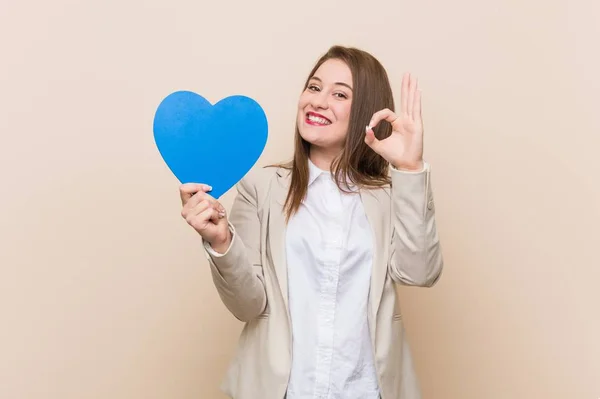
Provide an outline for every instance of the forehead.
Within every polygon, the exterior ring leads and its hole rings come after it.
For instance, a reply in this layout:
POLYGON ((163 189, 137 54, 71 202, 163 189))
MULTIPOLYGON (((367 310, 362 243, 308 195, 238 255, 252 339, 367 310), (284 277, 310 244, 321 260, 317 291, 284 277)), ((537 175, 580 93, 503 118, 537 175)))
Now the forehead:
POLYGON ((352 74, 350 69, 345 62, 338 59, 329 59, 322 64, 315 72, 314 77, 318 78, 324 82, 327 83, 337 82, 344 83, 348 85, 352 85, 352 74))

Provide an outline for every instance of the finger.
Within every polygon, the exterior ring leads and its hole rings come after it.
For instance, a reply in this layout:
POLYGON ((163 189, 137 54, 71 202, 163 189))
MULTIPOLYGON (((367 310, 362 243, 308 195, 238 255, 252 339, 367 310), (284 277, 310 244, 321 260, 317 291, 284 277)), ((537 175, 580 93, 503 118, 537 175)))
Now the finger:
POLYGON ((189 214, 193 217, 200 215, 204 211, 209 208, 214 208, 211 203, 207 200, 203 200, 189 210, 189 214))
POLYGON ((190 200, 182 209, 181 214, 184 219, 190 223, 190 219, 192 219, 198 215, 203 211, 209 207, 210 207, 209 201, 205 200, 193 205, 190 200))
POLYGON ((381 120, 385 120, 390 123, 392 123, 398 118, 396 114, 392 111, 391 110, 386 108, 375 113, 372 117, 367 128, 372 128, 378 125, 381 120))
POLYGON ((403 114, 408 114, 408 110, 407 112, 408 106, 407 106, 409 91, 409 83, 410 75, 409 73, 405 73, 402 80, 401 95, 401 108, 400 112, 403 114))
POLYGON ((193 195, 184 206, 194 207, 199 203, 202 201, 207 200, 211 204, 217 202, 215 198, 208 194, 203 191, 199 191, 193 195))
POLYGON ((214 209, 209 207, 203 211, 199 214, 193 217, 191 217, 187 220, 189 224, 197 230, 201 229, 205 229, 209 223, 213 218, 215 213, 214 209))
POLYGON ((407 115, 411 118, 415 117, 414 116, 413 112, 414 110, 414 106, 415 96, 417 85, 417 78, 411 75, 409 82, 409 92, 407 102, 407 115))
POLYGON ((221 218, 225 216, 225 208, 216 200, 212 197, 207 194, 201 194, 204 196, 198 198, 204 198, 197 202, 199 203, 194 205, 194 202, 199 194, 196 194, 188 203, 190 207, 194 207, 195 210, 190 211, 191 214, 198 214, 207 207, 211 207, 216 210, 221 218))
POLYGON ((208 205, 209 206, 196 208, 195 210, 200 211, 189 218, 190 220, 197 225, 202 225, 210 221, 217 223, 220 218, 218 212, 212 206, 208 205))
POLYGON ((218 213, 213 207, 209 207, 209 208, 203 211, 199 216, 200 219, 206 222, 211 222, 215 224, 219 223, 220 218, 218 213))
POLYGON ((212 190, 212 188, 210 185, 194 183, 185 183, 180 186, 180 194, 183 205, 195 194, 198 192, 208 192, 212 190))
POLYGON ((416 120, 420 121, 422 124, 422 113, 421 109, 422 109, 421 105, 422 99, 422 94, 420 89, 416 92, 415 96, 414 115, 413 119, 416 120))
POLYGON ((221 203, 211 196, 207 194, 205 194, 211 205, 218 213, 225 213, 225 209, 222 205, 221 203))

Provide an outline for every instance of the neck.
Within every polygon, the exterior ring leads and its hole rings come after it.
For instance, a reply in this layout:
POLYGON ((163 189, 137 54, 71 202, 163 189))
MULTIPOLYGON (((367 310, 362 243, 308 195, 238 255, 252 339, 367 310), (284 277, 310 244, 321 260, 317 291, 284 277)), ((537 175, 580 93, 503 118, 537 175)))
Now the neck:
POLYGON ((336 157, 339 155, 339 151, 334 151, 321 148, 315 146, 311 146, 309 157, 312 162, 320 169, 326 171, 330 171, 331 165, 336 157))

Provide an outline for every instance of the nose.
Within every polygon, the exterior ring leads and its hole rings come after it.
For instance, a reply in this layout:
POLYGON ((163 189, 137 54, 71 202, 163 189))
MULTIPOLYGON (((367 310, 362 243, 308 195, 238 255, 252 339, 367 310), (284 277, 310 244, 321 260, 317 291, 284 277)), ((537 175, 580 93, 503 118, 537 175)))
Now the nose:
POLYGON ((314 94, 311 99, 311 105, 316 109, 327 109, 328 107, 328 95, 325 90, 318 92, 314 93, 314 94))

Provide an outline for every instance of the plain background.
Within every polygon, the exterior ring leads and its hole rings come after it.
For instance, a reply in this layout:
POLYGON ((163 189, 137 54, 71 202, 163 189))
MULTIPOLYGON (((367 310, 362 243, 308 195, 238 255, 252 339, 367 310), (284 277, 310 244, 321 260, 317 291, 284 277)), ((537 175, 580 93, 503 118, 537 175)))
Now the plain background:
MULTIPOLYGON (((101 399, 223 398, 218 387, 234 350, 241 325, 223 307, 214 288, 198 237, 180 217, 179 184, 161 159, 152 139, 152 120, 159 101, 175 90, 193 90, 214 101, 236 93, 256 98, 269 117, 269 142, 257 166, 286 159, 291 153, 297 96, 314 61, 333 44, 357 46, 377 56, 387 69, 398 96, 402 73, 410 70, 421 79, 426 135, 425 156, 432 166, 438 225, 447 266, 440 283, 431 289, 399 289, 405 320, 426 399, 595 399, 600 397, 600 259, 600 161, 597 156, 599 142, 600 54, 598 50, 600 4, 597 0, 403 1, 206 2, 177 0, 86 1, 56 0, 51 2, 4 0, 0 4, 0 168, 2 188, 0 199, 0 396, 4 399, 101 399)), ((222 200, 229 209, 235 193, 232 189, 222 200)))

